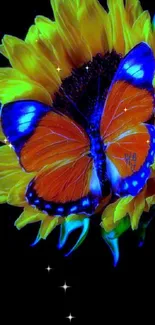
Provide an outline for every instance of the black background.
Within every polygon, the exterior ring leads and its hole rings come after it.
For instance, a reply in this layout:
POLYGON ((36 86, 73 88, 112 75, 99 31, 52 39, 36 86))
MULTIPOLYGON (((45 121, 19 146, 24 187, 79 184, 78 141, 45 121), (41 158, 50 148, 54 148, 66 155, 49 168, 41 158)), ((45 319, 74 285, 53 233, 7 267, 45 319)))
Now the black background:
MULTIPOLYGON (((137 238, 135 232, 128 232, 121 237, 120 242, 120 249, 121 257, 117 268, 113 268, 111 255, 109 250, 101 237, 100 227, 92 224, 88 235, 84 243, 69 257, 65 259, 63 252, 56 249, 59 233, 59 227, 50 235, 46 241, 42 241, 36 246, 32 248, 30 245, 34 240, 38 230, 39 224, 29 225, 19 232, 14 226, 14 222, 23 210, 6 205, 0 206, 0 215, 2 222, 1 245, 4 258, 1 254, 1 270, 4 274, 1 278, 1 286, 4 286, 4 296, 5 306, 7 310, 4 324, 7 323, 8 317, 20 324, 27 322, 32 323, 32 316, 34 319, 34 324, 42 320, 44 324, 69 324, 69 320, 65 318, 70 313, 77 318, 72 320, 72 324, 89 324, 90 320, 97 325, 104 323, 105 315, 110 321, 114 315, 116 320, 120 319, 120 314, 123 310, 128 315, 132 314, 133 310, 137 310, 137 303, 142 297, 143 301, 149 301, 149 296, 145 294, 144 288, 150 288, 150 293, 154 295, 155 229, 155 219, 148 229, 145 243, 142 248, 137 248, 137 238), (65 294, 59 286, 63 285, 65 280, 71 287, 65 294), (46 269, 49 264, 53 269, 49 274, 46 269), (131 295, 129 301, 125 300, 131 295), (114 308, 118 304, 117 310, 114 308)), ((3 8, 0 12, 0 37, 2 38, 4 34, 8 34, 16 36, 20 38, 24 38, 29 27, 33 22, 36 15, 43 15, 52 18, 52 12, 49 0, 39 1, 35 0, 19 2, 16 0, 8 2, 3 1, 3 8)), ((143 1, 143 8, 150 10, 151 14, 155 13, 155 5, 151 2, 143 1)), ((5 66, 9 64, 2 56, 0 59, 0 65, 5 66)), ((70 238, 70 244, 74 242, 78 232, 70 238)))

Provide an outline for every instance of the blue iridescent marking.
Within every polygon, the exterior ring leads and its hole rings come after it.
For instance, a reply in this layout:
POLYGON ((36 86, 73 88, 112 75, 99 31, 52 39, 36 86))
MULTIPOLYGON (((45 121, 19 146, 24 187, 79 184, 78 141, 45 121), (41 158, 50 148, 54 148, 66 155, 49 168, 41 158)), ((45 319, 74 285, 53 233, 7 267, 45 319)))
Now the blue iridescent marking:
POLYGON ((45 204, 45 209, 51 209, 52 205, 51 207, 51 204, 45 204))
POLYGON ((133 181, 132 184, 133 186, 137 186, 138 184, 138 182, 137 181, 133 181))
POLYGON ((138 79, 142 78, 144 76, 144 72, 142 69, 141 71, 142 65, 136 64, 133 65, 133 61, 130 62, 129 60, 127 63, 125 63, 124 67, 127 73, 133 76, 138 79))
POLYGON ((74 212, 77 211, 77 206, 72 206, 74 207, 70 208, 70 212, 74 212))
POLYGON ((61 212, 60 213, 64 211, 64 208, 62 207, 58 207, 57 210, 57 212, 61 212))
POLYGON ((89 199, 87 198, 88 199, 84 199, 82 202, 82 206, 84 206, 84 207, 89 205, 90 203, 89 199))
POLYGON ((125 182, 124 187, 123 186, 124 190, 127 190, 129 186, 127 182, 125 182))
POLYGON ((38 204, 40 202, 39 199, 37 199, 33 202, 36 204, 38 204))
POLYGON ((19 118, 18 123, 19 123, 18 130, 19 132, 23 132, 27 130, 31 124, 33 119, 35 115, 35 113, 28 113, 28 114, 19 118))

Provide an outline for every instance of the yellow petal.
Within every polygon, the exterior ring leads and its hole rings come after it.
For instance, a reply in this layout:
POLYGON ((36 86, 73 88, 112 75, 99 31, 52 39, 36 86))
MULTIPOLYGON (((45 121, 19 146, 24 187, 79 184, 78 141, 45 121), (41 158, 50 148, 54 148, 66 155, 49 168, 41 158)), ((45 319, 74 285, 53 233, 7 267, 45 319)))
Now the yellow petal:
POLYGON ((31 26, 26 37, 25 41, 33 46, 35 51, 36 51, 37 55, 43 55, 49 60, 50 60, 55 67, 57 69, 61 68, 58 72, 61 79, 63 79, 71 74, 72 69, 73 67, 63 46, 62 40, 61 39, 57 31, 56 27, 56 23, 51 21, 45 17, 39 16, 37 16, 35 20, 35 25, 31 26))
POLYGON ((103 55, 107 50, 111 51, 112 50, 111 25, 109 17, 107 13, 97 0, 85 0, 81 2, 78 11, 78 19, 80 23, 80 27, 82 35, 90 47, 92 55, 94 56, 98 53, 102 53, 103 55))
POLYGON ((52 217, 46 216, 46 217, 42 222, 39 230, 38 237, 42 239, 46 239, 47 237, 58 224, 59 217, 52 217))
MULTIPOLYGON (((152 40, 151 45, 153 49, 154 54, 155 56, 155 28, 152 33, 152 40)), ((155 77, 154 79, 154 88, 155 86, 155 77)))
POLYGON ((80 29, 80 25, 77 18, 77 9, 75 5, 72 0, 51 0, 51 3, 53 10, 56 22, 57 23, 58 33, 62 40, 63 44, 64 47, 71 61, 75 67, 77 67, 84 63, 89 61, 91 59, 92 55, 89 46, 86 42, 82 37, 80 29))
POLYGON ((23 177, 24 172, 21 170, 13 169, 11 170, 6 170, 0 171, 0 190, 2 190, 6 192, 6 193, 10 193, 9 192, 14 185, 15 187, 15 185, 21 178, 22 177, 23 177))
POLYGON ((14 150, 7 145, 4 145, 0 147, 0 172, 6 170, 6 171, 12 169, 20 171, 21 169, 19 162, 15 153, 14 150))
POLYGON ((69 216, 65 218, 65 221, 69 222, 70 221, 82 220, 86 218, 87 218, 87 216, 83 214, 84 215, 80 214, 81 215, 74 214, 73 214, 69 215, 69 216))
POLYGON ((155 204, 155 195, 153 195, 151 196, 146 198, 146 200, 148 207, 148 211, 149 211, 151 206, 154 204, 155 204))
POLYGON ((27 225, 27 224, 32 223, 33 223, 44 220, 47 216, 39 211, 40 210, 35 209, 30 206, 27 206, 24 210, 23 212, 17 220, 16 219, 15 226, 19 229, 20 229, 27 225))
POLYGON ((21 168, 17 159, 16 155, 13 150, 13 149, 6 145, 0 147, 0 191, 2 191, 4 192, 6 196, 6 201, 8 196, 8 195, 12 187, 14 187, 17 182, 22 178, 25 173, 21 168))
POLYGON ((145 195, 146 191, 144 187, 144 190, 137 195, 134 199, 134 208, 131 218, 131 226, 133 230, 137 229, 138 227, 139 221, 141 216, 144 211, 145 207, 145 195))
POLYGON ((9 193, 8 197, 7 202, 8 203, 15 206, 23 207, 27 205, 28 203, 26 202, 25 195, 26 190, 29 183, 33 178, 35 175, 34 173, 30 173, 30 174, 25 173, 22 178, 17 182, 15 186, 13 186, 9 193))
POLYGON ((3 44, 0 44, 0 53, 8 59, 8 55, 6 50, 3 44))
POLYGON ((130 49, 133 47, 132 39, 130 33, 130 28, 129 24, 127 20, 127 16, 125 10, 123 0, 119 0, 115 1, 111 0, 108 0, 109 14, 112 26, 112 39, 113 47, 116 51, 116 52, 124 55, 130 49))
MULTIPOLYGON (((53 48, 51 43, 50 45, 50 49, 47 45, 49 42, 49 40, 45 41, 45 44, 42 40, 43 37, 42 36, 39 30, 36 25, 32 25, 29 29, 25 39, 25 42, 32 45, 36 53, 38 53, 38 57, 40 54, 45 56, 49 60, 56 66, 55 57, 53 52, 53 48)), ((36 18, 35 22, 37 20, 36 18)))
POLYGON ((126 0, 126 5, 125 7, 127 12, 128 18, 128 22, 129 20, 131 27, 133 24, 143 11, 143 9, 142 8, 139 0, 126 0))
POLYGON ((118 221, 124 217, 126 216, 126 215, 129 211, 129 207, 130 203, 133 199, 133 196, 129 195, 129 196, 122 198, 117 201, 118 202, 116 206, 116 208, 114 212, 114 222, 118 221))
POLYGON ((6 203, 7 201, 7 196, 8 196, 6 192, 2 190, 0 190, 0 204, 6 203))
POLYGON ((117 226, 118 222, 115 223, 114 220, 114 216, 115 210, 117 205, 121 199, 119 199, 113 203, 109 204, 105 209, 103 212, 102 216, 101 227, 105 229, 106 232, 108 232, 112 230, 117 226))
POLYGON ((152 32, 151 19, 150 15, 148 11, 145 11, 141 13, 141 14, 138 18, 133 25, 132 30, 132 37, 134 45, 134 46, 142 41, 148 42, 151 46, 150 42, 151 43, 152 32))
POLYGON ((5 35, 3 39, 3 43, 7 52, 12 67, 16 69, 30 77, 32 80, 37 82, 43 86, 50 94, 57 90, 61 82, 61 80, 55 68, 51 62, 43 56, 38 56, 30 45, 27 44, 23 41, 15 37, 7 35, 5 35))
POLYGON ((5 136, 2 130, 1 121, 0 119, 0 142, 4 142, 5 138, 5 136))
POLYGON ((48 105, 51 105, 52 100, 50 95, 46 89, 42 86, 36 82, 30 79, 23 74, 16 70, 11 68, 1 68, 0 71, 0 102, 3 104, 9 103, 9 102, 22 99, 22 100, 26 99, 37 100, 44 103, 48 105))

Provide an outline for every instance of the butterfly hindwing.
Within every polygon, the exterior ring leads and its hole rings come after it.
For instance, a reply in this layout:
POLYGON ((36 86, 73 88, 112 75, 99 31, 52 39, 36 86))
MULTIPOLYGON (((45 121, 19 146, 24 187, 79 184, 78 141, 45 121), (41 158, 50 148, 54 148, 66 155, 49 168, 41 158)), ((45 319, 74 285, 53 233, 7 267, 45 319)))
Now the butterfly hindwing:
POLYGON ((154 162, 155 148, 155 127, 151 125, 147 124, 141 124, 136 127, 128 132, 128 134, 123 134, 107 147, 106 151, 107 161, 107 171, 113 187, 114 192, 121 196, 130 195, 136 196, 144 186, 150 175, 150 165, 154 162))
POLYGON ((55 215, 66 216, 70 214, 83 213, 92 214, 96 206, 99 203, 97 197, 93 197, 91 189, 92 184, 94 175, 93 174, 93 169, 92 162, 91 158, 87 157, 82 157, 75 161, 70 162, 61 165, 54 168, 49 167, 45 167, 33 180, 30 184, 27 190, 26 197, 29 203, 50 214, 51 215, 55 215))

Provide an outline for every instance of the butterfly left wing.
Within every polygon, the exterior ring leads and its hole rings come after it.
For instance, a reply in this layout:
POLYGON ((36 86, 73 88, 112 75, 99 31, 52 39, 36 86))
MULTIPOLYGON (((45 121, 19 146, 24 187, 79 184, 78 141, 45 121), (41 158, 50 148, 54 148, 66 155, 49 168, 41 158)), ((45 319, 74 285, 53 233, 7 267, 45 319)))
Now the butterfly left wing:
POLYGON ((20 163, 27 173, 31 172, 35 172, 36 176, 28 186, 25 196, 29 203, 35 206, 39 209, 46 212, 50 215, 58 215, 65 216, 74 212, 79 213, 92 213, 99 202, 95 198, 100 189, 99 184, 91 158, 88 156, 89 150, 89 139, 86 133, 81 127, 68 117, 53 111, 51 107, 35 101, 20 101, 3 106, 2 112, 2 124, 3 130, 7 138, 12 145, 19 158, 20 163))
POLYGON ((128 195, 126 194, 136 195, 145 184, 149 176, 150 171, 149 167, 153 161, 155 148, 154 139, 154 127, 149 126, 142 124, 151 118, 153 114, 154 102, 153 78, 155 69, 155 60, 151 48, 145 43, 140 43, 123 59, 114 78, 107 97, 101 120, 100 130, 105 147, 105 151, 107 156, 107 170, 115 192, 119 195, 128 195), (127 157, 133 154, 137 156, 136 160, 135 170, 131 170, 126 161, 127 157))

